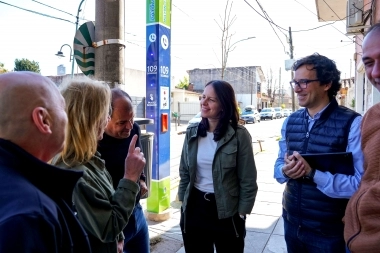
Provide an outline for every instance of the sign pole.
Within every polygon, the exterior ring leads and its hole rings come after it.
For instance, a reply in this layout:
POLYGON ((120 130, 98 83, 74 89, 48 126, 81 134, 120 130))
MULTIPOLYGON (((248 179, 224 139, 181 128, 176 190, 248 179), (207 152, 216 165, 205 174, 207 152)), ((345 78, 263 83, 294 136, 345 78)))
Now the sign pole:
POLYGON ((170 86, 171 64, 170 58, 171 30, 171 0, 146 0, 146 79, 146 117, 154 120, 155 124, 151 125, 147 125, 147 132, 154 132, 153 149, 151 191, 147 203, 148 218, 156 220, 159 214, 161 220, 170 217, 170 124, 170 86))

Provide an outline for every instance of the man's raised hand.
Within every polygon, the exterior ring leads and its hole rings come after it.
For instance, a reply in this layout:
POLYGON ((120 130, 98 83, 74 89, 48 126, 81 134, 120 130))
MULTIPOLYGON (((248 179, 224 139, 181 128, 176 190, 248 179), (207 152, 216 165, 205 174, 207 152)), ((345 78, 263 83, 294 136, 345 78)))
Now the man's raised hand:
POLYGON ((135 147, 137 140, 138 136, 135 134, 132 138, 131 142, 129 147, 128 154, 125 160, 125 169, 124 178, 137 182, 139 180, 141 173, 142 172, 146 162, 144 155, 141 151, 139 147, 135 147))

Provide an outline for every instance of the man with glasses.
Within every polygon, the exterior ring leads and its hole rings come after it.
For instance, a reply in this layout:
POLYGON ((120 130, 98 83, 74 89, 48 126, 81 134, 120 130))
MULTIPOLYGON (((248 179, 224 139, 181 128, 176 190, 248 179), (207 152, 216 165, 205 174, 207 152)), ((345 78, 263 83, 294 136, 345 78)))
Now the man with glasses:
POLYGON ((274 168, 274 178, 280 183, 286 183, 283 198, 283 215, 285 237, 288 253, 305 252, 325 252, 344 253, 346 249, 343 234, 343 224, 342 220, 348 200, 358 188, 363 172, 363 156, 360 144, 360 126, 362 117, 357 113, 345 107, 339 106, 335 97, 341 87, 340 80, 340 72, 336 67, 335 62, 322 55, 316 53, 296 61, 292 67, 295 72, 294 79, 290 82, 297 96, 299 104, 303 108, 293 113, 284 121, 281 131, 282 138, 279 142, 279 153, 274 168), (354 169, 344 168, 338 174, 327 168, 321 168, 311 167, 301 155, 307 153, 337 153, 340 152, 352 152, 354 169))
MULTIPOLYGON (((98 144, 98 150, 102 157, 105 161, 107 169, 112 177, 114 188, 116 188, 120 179, 124 177, 124 165, 128 150, 132 137, 137 133, 138 139, 136 143, 136 147, 141 147, 140 139, 141 133, 140 127, 133 120, 134 114, 131 97, 125 92, 118 88, 111 89, 112 95, 111 109, 112 107, 111 118, 106 128, 102 139, 98 144)), ((139 202, 140 198, 147 193, 148 190, 145 181, 145 175, 142 173, 139 180, 140 192, 136 197, 136 205, 128 223, 123 231, 125 236, 124 243, 124 253, 146 253, 150 252, 150 245, 148 227, 142 208, 139 202)))

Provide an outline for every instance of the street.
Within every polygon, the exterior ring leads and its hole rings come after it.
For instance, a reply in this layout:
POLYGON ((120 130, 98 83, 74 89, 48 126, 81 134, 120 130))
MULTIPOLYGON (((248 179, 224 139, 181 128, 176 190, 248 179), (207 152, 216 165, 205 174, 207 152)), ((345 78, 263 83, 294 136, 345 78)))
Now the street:
POLYGON ((245 124, 245 126, 250 133, 253 141, 260 140, 264 140, 270 138, 276 138, 280 136, 281 136, 281 127, 283 123, 285 118, 280 118, 282 119, 266 120, 261 120, 260 123, 251 124, 245 124))

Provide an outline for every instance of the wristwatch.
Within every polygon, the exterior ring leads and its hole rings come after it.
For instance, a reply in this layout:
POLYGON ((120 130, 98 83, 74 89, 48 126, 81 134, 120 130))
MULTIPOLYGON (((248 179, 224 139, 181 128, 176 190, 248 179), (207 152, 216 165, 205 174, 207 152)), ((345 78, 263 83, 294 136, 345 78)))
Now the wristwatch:
POLYGON ((284 171, 282 167, 281 172, 282 170, 282 174, 286 179, 290 179, 290 178, 284 171))
POLYGON ((310 173, 309 174, 304 176, 305 179, 313 181, 314 176, 316 171, 315 169, 311 169, 310 173))

